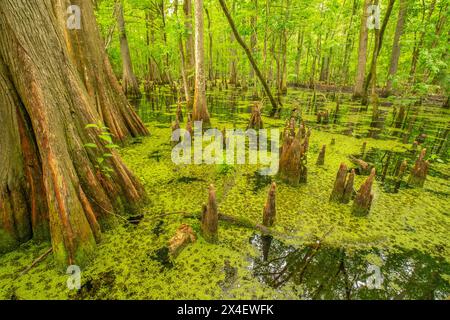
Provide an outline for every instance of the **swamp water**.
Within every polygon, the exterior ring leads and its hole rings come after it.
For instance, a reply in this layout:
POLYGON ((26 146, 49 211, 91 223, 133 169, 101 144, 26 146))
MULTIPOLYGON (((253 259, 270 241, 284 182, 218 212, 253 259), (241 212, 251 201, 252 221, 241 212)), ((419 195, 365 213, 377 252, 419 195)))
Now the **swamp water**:
MULTIPOLYGON (((312 130, 308 155, 308 183, 295 187, 286 184, 274 177, 260 176, 256 165, 176 165, 171 162, 170 125, 175 118, 176 98, 168 89, 160 88, 148 99, 141 100, 137 110, 151 132, 151 137, 133 140, 130 145, 120 150, 125 163, 140 178, 148 193, 149 202, 139 215, 127 218, 120 226, 105 232, 95 260, 81 271, 81 291, 69 291, 66 284, 68 276, 55 265, 51 255, 24 274, 18 275, 49 248, 50 244, 29 242, 14 251, 0 257, 0 299, 292 299, 446 299, 450 294, 450 166, 448 129, 450 112, 439 107, 440 103, 429 101, 418 105, 414 99, 381 99, 376 113, 371 106, 367 110, 352 102, 347 94, 340 95, 340 106, 336 113, 336 95, 293 89, 282 99, 284 104, 279 119, 268 118, 269 106, 264 109, 264 128, 283 128, 293 108, 300 107, 302 118, 312 130), (264 236, 253 229, 219 221, 219 243, 209 244, 200 236, 200 222, 193 216, 200 213, 202 204, 206 202, 208 184, 215 184, 219 212, 257 224, 262 221, 262 211, 271 181, 277 181, 277 220, 274 227, 275 237, 264 236), (340 163, 344 162, 351 168, 359 169, 351 159, 362 159, 377 170, 372 209, 367 217, 356 217, 351 215, 351 204, 336 204, 328 201, 340 163), (191 225, 198 238, 196 242, 187 246, 174 261, 167 258, 167 242, 183 222, 191 225), (408 174, 422 147, 427 148, 427 158, 430 162, 429 174, 423 188, 412 188, 407 185, 408 174), (406 159, 408 163, 407 173, 399 185, 395 178, 400 163, 406 159), (327 146, 324 166, 314 165, 323 144, 327 146), (316 113, 329 110, 328 119, 318 123, 316 113), (414 139, 422 144, 413 148, 414 139)), ((212 120, 212 127, 246 129, 253 100, 250 92, 214 90, 208 93, 208 105, 212 120)), ((365 172, 358 170, 354 185, 357 190, 366 177, 365 172)))

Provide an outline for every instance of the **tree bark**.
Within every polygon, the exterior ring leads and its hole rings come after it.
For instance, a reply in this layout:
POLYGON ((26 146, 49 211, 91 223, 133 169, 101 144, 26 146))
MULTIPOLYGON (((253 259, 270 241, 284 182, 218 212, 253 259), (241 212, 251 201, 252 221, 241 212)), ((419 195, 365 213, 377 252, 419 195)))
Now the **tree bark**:
MULTIPOLYGON (((368 91, 371 84, 372 84, 372 94, 376 96, 376 79, 377 63, 378 59, 382 46, 384 34, 391 14, 392 12, 393 6, 396 0, 389 0, 384 18, 380 29, 375 29, 375 42, 372 57, 370 69, 365 81, 364 86, 362 100, 363 105, 368 105, 368 91)), ((378 0, 375 0, 375 4, 378 5, 378 0)))
POLYGON ((348 27, 346 36, 346 40, 343 63, 342 68, 342 81, 343 85, 347 85, 348 81, 349 65, 350 56, 353 49, 354 43, 354 35, 352 31, 353 29, 353 23, 354 17, 356 14, 358 7, 358 0, 353 0, 353 5, 352 12, 349 23, 349 27, 348 27))
POLYGON ((76 68, 82 80, 90 99, 101 119, 113 135, 115 141, 123 142, 129 137, 134 137, 148 134, 148 131, 132 107, 128 102, 114 74, 105 50, 103 46, 98 44, 103 43, 96 22, 94 12, 91 1, 85 0, 52 0, 53 7, 59 23, 61 27, 68 52, 71 62, 76 68), (66 28, 67 15, 66 10, 71 5, 78 5, 81 9, 82 30, 70 30, 66 28))
POLYGON ((195 22, 195 84, 194 101, 192 117, 194 121, 203 121, 203 125, 210 125, 210 116, 207 108, 206 95, 205 63, 204 62, 204 30, 203 7, 203 0, 195 0, 194 6, 195 22))
POLYGON ((118 10, 117 19, 118 23, 119 33, 120 48, 122 60, 122 68, 123 72, 122 77, 122 87, 124 92, 127 96, 139 98, 141 95, 139 88, 138 82, 133 70, 129 47, 126 33, 124 16, 123 11, 123 5, 122 1, 117 2, 118 10))
POLYGON ((370 0, 364 0, 364 5, 363 3, 362 11, 360 29, 359 45, 358 54, 358 60, 356 73, 355 84, 353 94, 353 98, 359 98, 363 96, 363 91, 365 72, 367 60, 367 54, 368 32, 367 23, 368 17, 368 13, 367 11, 370 0))
POLYGON ((188 80, 190 91, 192 90, 194 81, 195 56, 194 42, 193 31, 192 6, 192 0, 184 0, 183 5, 183 9, 185 17, 185 28, 187 33, 186 44, 185 42, 186 50, 186 68, 188 80))
MULTIPOLYGON (((141 185, 125 166, 116 152, 106 162, 112 170, 111 177, 106 177, 95 168, 96 158, 108 149, 95 131, 85 129, 86 125, 100 120, 100 112, 108 112, 113 123, 125 123, 124 115, 112 112, 121 110, 116 106, 106 109, 107 104, 103 104, 103 109, 97 109, 97 104, 90 94, 104 92, 95 90, 90 85, 99 83, 91 79, 86 79, 77 67, 88 61, 98 62, 93 55, 87 56, 83 55, 90 47, 90 42, 96 43, 96 48, 104 49, 98 33, 87 33, 95 20, 86 19, 85 13, 93 17, 92 3, 88 0, 79 2, 83 7, 82 25, 84 30, 69 30, 65 28, 66 3, 58 0, 45 0, 34 2, 32 6, 27 0, 3 0, 0 4, 0 57, 0 118, 7 126, 7 133, 0 138, 0 150, 11 150, 1 153, 2 166, 0 172, 0 252, 4 252, 31 238, 50 237, 56 262, 82 265, 88 261, 95 252, 95 247, 101 236, 101 228, 113 224, 115 215, 135 210, 145 194, 141 185), (98 149, 88 149, 83 145, 94 142, 98 149), (77 36, 87 38, 74 41, 77 36)), ((107 85, 114 83, 105 75, 99 74, 106 69, 96 69, 97 79, 108 80, 107 85)), ((102 68, 109 65, 103 61, 102 68)))
POLYGON ((393 84, 393 78, 397 72, 398 67, 398 63, 400 55, 400 38, 403 33, 408 3, 408 0, 400 0, 400 5, 397 23, 394 38, 390 64, 386 86, 384 92, 384 96, 388 97, 391 93, 393 84))
MULTIPOLYGON (((236 58, 237 54, 235 47, 234 49, 235 36, 233 32, 232 32, 230 36, 230 40, 232 48, 231 47, 231 52, 230 73, 230 79, 229 81, 231 85, 236 86, 238 81, 237 80, 237 62, 236 58)), ((234 15, 236 1, 234 0, 232 2, 232 12, 234 15)))
POLYGON ((296 82, 297 87, 300 83, 300 66, 301 58, 303 47, 304 36, 304 32, 302 29, 298 31, 297 46, 297 51, 295 61, 295 66, 296 82))
POLYGON ((205 12, 207 17, 208 25, 208 34, 209 42, 208 69, 208 78, 211 82, 212 81, 214 80, 213 61, 213 36, 211 18, 209 12, 207 8, 205 8, 205 12))
POLYGON ((420 35, 419 42, 414 45, 410 73, 411 82, 415 82, 416 71, 417 67, 417 63, 419 59, 421 49, 422 49, 425 38, 426 30, 430 21, 430 20, 435 8, 437 0, 432 0, 431 4, 428 6, 425 3, 425 1, 422 1, 423 7, 423 12, 422 21, 423 25, 422 27, 422 31, 420 35), (426 20, 425 17, 425 12, 427 7, 430 7, 429 8, 428 14, 426 20))
MULTIPOLYGON (((257 34, 257 24, 258 18, 257 14, 258 6, 258 0, 252 0, 252 8, 253 12, 250 18, 251 38, 250 43, 251 41, 251 50, 252 54, 256 54, 257 40, 258 39, 257 34)), ((255 75, 254 71, 252 67, 250 67, 250 80, 254 86, 256 82, 255 75)))
MULTIPOLYGON (((182 36, 180 35, 179 34, 178 42, 180 58, 181 70, 184 92, 187 108, 190 109, 192 108, 192 104, 188 80, 186 68, 186 61, 184 52, 182 36)), ((178 1, 175 1, 174 10, 175 15, 178 15, 178 1)))
POLYGON ((219 0, 223 11, 229 23, 235 37, 238 42, 244 50, 254 69, 256 74, 261 82, 268 97, 272 105, 272 115, 276 114, 278 110, 277 104, 270 91, 270 89, 264 77, 260 71, 255 60, 254 59, 248 47, 240 36, 237 30, 233 20, 230 14, 226 5, 225 0, 219 0))

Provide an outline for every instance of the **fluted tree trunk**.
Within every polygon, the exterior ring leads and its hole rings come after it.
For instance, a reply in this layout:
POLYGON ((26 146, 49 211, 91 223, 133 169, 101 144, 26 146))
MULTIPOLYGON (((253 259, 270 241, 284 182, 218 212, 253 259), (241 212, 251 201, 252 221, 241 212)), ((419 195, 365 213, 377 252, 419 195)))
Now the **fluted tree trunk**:
POLYGON ((136 97, 140 97, 141 95, 139 88, 138 82, 133 70, 129 47, 128 42, 125 25, 123 10, 123 4, 121 0, 117 4, 118 8, 118 12, 117 17, 119 32, 120 48, 122 60, 122 87, 124 92, 127 96, 136 97))
POLYGON ((209 113, 207 108, 206 99, 206 83, 205 72, 204 49, 204 29, 203 6, 203 0, 195 0, 194 4, 195 24, 195 84, 194 101, 192 117, 194 121, 203 121, 204 125, 209 125, 210 121, 209 113))
POLYGON ((118 81, 115 76, 103 45, 103 41, 97 26, 91 1, 85 0, 52 0, 55 14, 64 34, 64 39, 71 63, 75 66, 86 89, 92 103, 99 114, 101 119, 113 135, 116 141, 123 141, 130 137, 134 137, 148 134, 147 130, 126 98, 118 81), (81 11, 81 30, 70 30, 66 28, 67 18, 67 8, 71 5, 76 5, 80 7, 81 11))
POLYGON ((96 54, 104 52, 99 33, 88 32, 96 29, 92 5, 90 0, 71 1, 81 6, 82 18, 81 30, 67 30, 66 25, 66 2, 61 0, 40 0, 31 4, 26 0, 1 0, 0 7, 0 122, 4 127, 0 140, 0 252, 5 252, 32 238, 51 238, 55 260, 63 264, 84 265, 95 252, 96 242, 101 241, 101 229, 115 222, 115 215, 136 210, 140 201, 144 198, 144 189, 122 162, 118 154, 106 148, 96 129, 85 129, 87 124, 98 122, 105 113, 113 124, 124 124, 125 131, 120 131, 120 126, 113 127, 123 137, 131 133, 126 123, 134 124, 138 128, 137 122, 132 122, 137 116, 121 101, 98 101, 103 98, 118 96, 110 73, 109 64, 104 60, 100 63, 96 54), (108 151, 112 156, 104 161, 111 171, 109 177, 96 168, 97 158, 108 151), (83 63, 92 69, 91 62, 98 63, 94 79, 88 77, 87 70, 80 70, 83 63), (86 143, 94 143, 98 148, 85 148, 86 143))

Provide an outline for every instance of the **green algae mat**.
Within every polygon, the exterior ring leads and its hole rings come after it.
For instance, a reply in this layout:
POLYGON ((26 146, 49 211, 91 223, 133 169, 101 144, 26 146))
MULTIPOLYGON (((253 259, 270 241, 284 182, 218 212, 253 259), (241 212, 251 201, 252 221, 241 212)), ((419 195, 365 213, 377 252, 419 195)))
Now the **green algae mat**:
MULTIPOLYGON (((170 91, 163 89, 153 96, 137 103, 137 108, 151 133, 149 137, 132 141, 119 150, 125 163, 141 180, 148 194, 148 202, 137 217, 117 217, 118 225, 105 232, 94 260, 88 265, 81 268, 81 290, 69 290, 67 284, 69 275, 54 263, 51 253, 32 266, 33 262, 50 248, 50 243, 27 242, 17 250, 0 256, 0 299, 447 299, 450 295, 450 172, 448 130, 450 111, 443 109, 431 99, 420 101, 405 98, 381 99, 375 111, 373 105, 366 109, 351 101, 348 94, 323 93, 306 90, 291 90, 278 117, 269 118, 269 110, 262 109, 264 128, 277 128, 282 131, 294 108, 300 110, 299 118, 311 129, 308 154, 308 181, 293 187, 274 176, 260 175, 258 164, 174 164, 171 159, 171 123, 175 120, 176 99, 170 91), (363 218, 352 215, 352 204, 328 202, 339 165, 343 163, 356 170, 355 185, 356 191, 368 176, 353 160, 361 159, 376 168, 377 175, 372 189, 374 196, 369 214, 363 218), (202 237, 199 217, 208 197, 208 187, 211 183, 215 186, 218 211, 234 221, 219 220, 217 243, 209 243, 202 237), (186 246, 174 260, 168 254, 168 242, 182 223, 191 226, 196 236, 196 241, 186 246), (254 227, 262 222, 263 208, 272 182, 276 182, 276 222, 269 235, 254 227), (423 148, 427 149, 429 172, 423 187, 413 187, 407 184, 410 170, 423 148), (407 172, 400 183, 395 175, 403 159, 408 163, 407 172), (315 165, 322 145, 327 145, 324 165, 315 165), (329 117, 326 121, 317 118, 318 112, 327 112, 329 117)), ((213 128, 246 129, 253 101, 249 92, 225 91, 210 91, 208 99, 213 128)))

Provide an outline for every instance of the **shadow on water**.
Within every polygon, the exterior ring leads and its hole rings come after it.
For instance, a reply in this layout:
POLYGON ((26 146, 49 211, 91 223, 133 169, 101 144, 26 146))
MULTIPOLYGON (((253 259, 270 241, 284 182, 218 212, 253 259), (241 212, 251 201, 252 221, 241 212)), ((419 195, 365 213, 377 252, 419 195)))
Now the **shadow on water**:
POLYGON ((259 255, 251 259, 250 267, 255 278, 271 287, 278 289, 288 284, 292 285, 299 298, 306 299, 446 299, 450 293, 450 283, 442 278, 442 274, 450 275, 450 265, 425 254, 415 251, 396 253, 391 253, 377 249, 347 252, 344 248, 319 247, 315 244, 298 248, 287 245, 273 237, 254 234, 250 239, 250 243, 259 250, 259 255))

